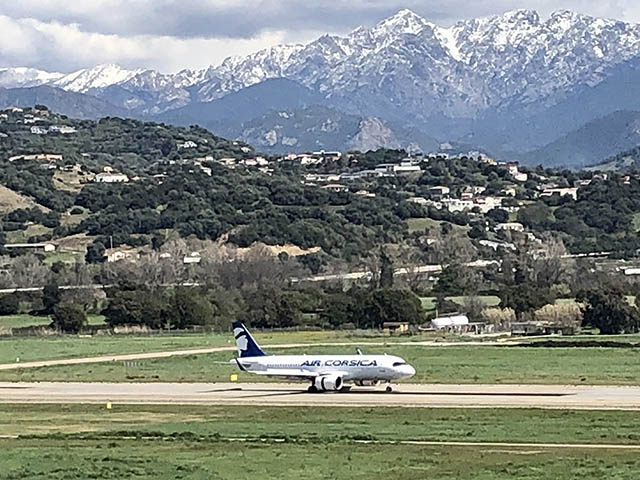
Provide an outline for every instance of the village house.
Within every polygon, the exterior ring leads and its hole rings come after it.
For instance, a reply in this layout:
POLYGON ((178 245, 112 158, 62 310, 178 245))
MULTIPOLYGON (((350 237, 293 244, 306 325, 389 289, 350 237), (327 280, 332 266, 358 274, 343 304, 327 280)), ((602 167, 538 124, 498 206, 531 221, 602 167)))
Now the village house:
POLYGON ((39 249, 45 252, 52 252, 56 250, 56 245, 49 243, 16 243, 12 244, 6 244, 3 246, 7 249, 39 249))
POLYGON ((329 184, 322 187, 324 189, 335 192, 346 192, 349 190, 347 186, 340 184, 329 184))
POLYGON ((440 199, 450 194, 450 188, 446 186, 433 186, 428 189, 430 196, 436 199, 440 199))
POLYGON ((44 135, 48 134, 48 129, 38 126, 32 126, 30 130, 32 134, 39 135, 44 135))
POLYGON ((178 149, 182 149, 197 148, 198 145, 194 142, 190 140, 187 141, 182 143, 178 143, 177 145, 178 149))
POLYGON ((10 157, 9 160, 11 162, 20 160, 31 161, 46 161, 50 162, 55 161, 63 161, 63 155, 59 154, 43 153, 39 153, 41 154, 37 154, 19 155, 10 157))
POLYGON ((578 187, 568 187, 566 188, 549 188, 545 189, 540 193, 540 197, 551 197, 556 195, 559 196, 569 196, 575 200, 577 200, 577 193, 578 187))
POLYGON ((104 172, 98 174, 94 177, 93 181, 97 183, 125 183, 129 182, 129 177, 126 175, 121 173, 104 171, 104 172))
POLYGON ((474 206, 474 202, 470 200, 454 199, 448 198, 450 199, 442 199, 441 202, 444 207, 450 212, 458 212, 467 211, 471 210, 474 206))
POLYGON ((507 222, 505 223, 499 223, 496 227, 496 231, 512 231, 523 232, 524 228, 523 224, 516 222, 507 222))
POLYGON ((49 127, 49 132, 54 132, 62 134, 72 134, 77 132, 77 130, 73 127, 65 125, 53 125, 49 127))

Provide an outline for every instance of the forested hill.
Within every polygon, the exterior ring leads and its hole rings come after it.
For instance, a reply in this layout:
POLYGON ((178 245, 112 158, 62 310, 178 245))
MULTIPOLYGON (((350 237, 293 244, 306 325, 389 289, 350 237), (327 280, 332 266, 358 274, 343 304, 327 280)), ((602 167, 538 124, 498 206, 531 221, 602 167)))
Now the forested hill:
POLYGON ((404 264, 447 263, 497 258, 514 249, 535 250, 540 240, 552 236, 560 239, 571 253, 617 252, 632 256, 640 247, 640 204, 636 201, 640 187, 639 179, 585 172, 574 172, 497 163, 481 155, 452 157, 436 154, 411 159, 403 149, 277 157, 261 156, 244 143, 223 139, 200 127, 182 128, 127 119, 76 120, 52 113, 44 108, 0 111, 0 249, 6 244, 50 242, 56 246, 54 261, 104 261, 106 246, 126 247, 137 256, 160 252, 165 243, 175 240, 243 248, 259 243, 297 248, 301 261, 315 272, 328 262, 359 264, 382 248, 396 251, 404 264))
POLYGON ((302 247, 319 247, 327 254, 337 257, 362 254, 382 242, 400 239, 407 231, 406 219, 422 209, 416 205, 383 197, 361 198, 351 193, 301 185, 301 175, 289 165, 272 164, 269 169, 241 164, 244 159, 255 159, 256 154, 250 146, 218 137, 201 127, 182 128, 127 119, 76 120, 57 115, 42 108, 0 112, 0 184, 35 208, 10 209, 1 212, 3 236, 12 241, 49 241, 64 243, 65 239, 81 236, 89 242, 91 261, 101 258, 105 245, 156 246, 166 238, 175 236, 217 240, 223 236, 242 248, 258 241, 274 245, 292 244, 302 247), (123 182, 105 183, 95 181, 104 175, 123 177, 123 182))

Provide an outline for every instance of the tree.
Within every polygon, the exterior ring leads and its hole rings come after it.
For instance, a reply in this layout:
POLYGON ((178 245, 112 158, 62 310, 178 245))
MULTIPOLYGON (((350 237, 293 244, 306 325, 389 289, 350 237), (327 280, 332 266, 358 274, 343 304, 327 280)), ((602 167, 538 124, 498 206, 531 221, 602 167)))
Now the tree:
POLYGON ((392 262, 385 250, 381 248, 380 255, 380 272, 379 287, 386 289, 393 287, 394 275, 394 271, 392 262))
POLYGON ((421 324, 424 320, 424 313, 420 299, 409 290, 393 289, 378 289, 371 292, 367 296, 363 298, 364 304, 359 308, 362 316, 359 322, 355 323, 361 327, 370 328, 382 328, 383 323, 388 322, 406 322, 412 324, 421 324))
POLYGON ((61 302, 55 306, 53 314, 53 320, 50 326, 55 329, 67 333, 78 333, 87 322, 86 314, 83 308, 77 304, 69 302, 61 302))
POLYGON ((107 306, 102 312, 106 317, 107 323, 111 326, 132 325, 147 326, 151 328, 159 329, 170 324, 167 319, 169 318, 167 301, 161 291, 143 288, 138 289, 127 289, 123 290, 115 289, 108 292, 109 297, 107 306))
POLYGON ((14 315, 18 313, 19 309, 19 300, 16 294, 8 294, 0 297, 0 315, 14 315))
POLYGON ((57 285, 52 283, 49 283, 43 287, 42 298, 43 308, 42 313, 46 315, 52 314, 56 305, 60 302, 61 298, 60 291, 57 285))
POLYGON ((621 291, 615 290, 606 291, 600 290, 580 291, 575 299, 580 303, 584 303, 582 325, 598 328, 601 334, 609 334, 636 333, 640 331, 640 316, 637 309, 629 304, 621 291))
POLYGON ((85 259, 87 263, 102 263, 104 260, 105 252, 106 250, 104 245, 100 242, 93 242, 87 246, 87 250, 86 254, 85 259))
POLYGON ((502 223, 507 222, 509 218, 509 214, 506 210, 499 208, 493 208, 486 213, 487 217, 493 220, 498 223, 502 223))
POLYGON ((499 294, 501 300, 500 307, 513 309, 516 315, 517 321, 522 321, 525 314, 531 316, 534 311, 548 304, 552 304, 555 299, 550 289, 539 288, 529 283, 525 283, 512 286, 507 286, 502 289, 499 294))
POLYGON ((180 287, 175 290, 169 313, 173 328, 183 329, 198 325, 204 325, 212 322, 214 314, 213 308, 209 300, 191 288, 184 287, 180 287))

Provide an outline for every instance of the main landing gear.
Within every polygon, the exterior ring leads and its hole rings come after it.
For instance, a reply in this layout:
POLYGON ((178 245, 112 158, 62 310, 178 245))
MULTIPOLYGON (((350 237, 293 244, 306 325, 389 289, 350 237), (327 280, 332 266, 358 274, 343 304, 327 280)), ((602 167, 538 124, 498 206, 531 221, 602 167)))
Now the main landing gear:
POLYGON ((309 386, 307 390, 310 393, 317 393, 318 391, 317 387, 313 384, 309 386))
POLYGON ((387 386, 386 386, 385 390, 387 393, 391 393, 393 390, 393 389, 390 382, 387 382, 387 386))

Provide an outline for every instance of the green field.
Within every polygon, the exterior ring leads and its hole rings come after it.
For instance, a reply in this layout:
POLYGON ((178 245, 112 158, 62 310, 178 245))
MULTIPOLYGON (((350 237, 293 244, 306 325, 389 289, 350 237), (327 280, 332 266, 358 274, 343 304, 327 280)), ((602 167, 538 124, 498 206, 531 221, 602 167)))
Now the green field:
MULTIPOLYGON (((46 327, 51 323, 51 319, 49 317, 24 314, 15 315, 0 316, 0 329, 5 328, 19 328, 37 326, 41 326, 46 327)), ((87 315, 88 325, 104 325, 105 317, 101 315, 87 315)))
MULTIPOLYGON (((386 353, 400 355, 416 367, 417 375, 408 381, 420 383, 503 383, 548 384, 640 384, 640 348, 476 346, 452 346, 446 347, 399 345, 390 343, 386 346, 364 346, 365 353, 386 353)), ((226 382, 231 373, 239 373, 239 381, 256 381, 256 376, 239 371, 229 361, 234 355, 233 351, 202 355, 177 356, 172 358, 141 360, 133 364, 120 362, 36 368, 30 369, 0 371, 0 381, 131 381, 226 382)), ((337 346, 284 349, 268 349, 268 353, 352 353, 354 348, 337 346)), ((269 381, 264 377, 260 377, 259 381, 269 381)))
POLYGON ((515 442, 638 445, 640 437, 635 426, 640 423, 640 412, 569 411, 510 409, 436 409, 308 407, 304 408, 117 405, 110 411, 99 405, 0 405, 0 430, 6 435, 21 435, 17 438, 0 439, 0 479, 156 478, 223 479, 295 479, 405 479, 426 478, 449 479, 552 479, 598 478, 635 479, 640 471, 639 449, 624 451, 550 447, 432 445, 398 444, 397 441, 515 442))
MULTIPOLYGON (((234 346, 232 335, 228 332, 220 334, 215 333, 178 335, 171 333, 155 333, 147 335, 101 335, 77 337, 72 335, 60 336, 26 337, 0 337, 0 363, 12 363, 18 358, 22 361, 30 361, 119 354, 152 352, 211 347, 234 346)), ((299 343, 338 342, 358 342, 364 345, 369 342, 385 342, 440 341, 471 340, 472 338, 431 333, 414 336, 390 336, 380 331, 297 331, 271 332, 253 332, 261 345, 299 343)), ((24 321, 19 317, 16 322, 24 321)))

